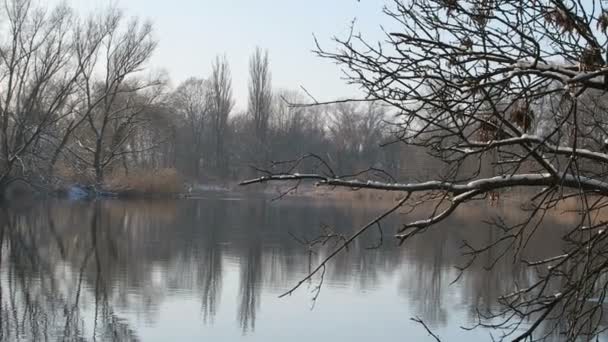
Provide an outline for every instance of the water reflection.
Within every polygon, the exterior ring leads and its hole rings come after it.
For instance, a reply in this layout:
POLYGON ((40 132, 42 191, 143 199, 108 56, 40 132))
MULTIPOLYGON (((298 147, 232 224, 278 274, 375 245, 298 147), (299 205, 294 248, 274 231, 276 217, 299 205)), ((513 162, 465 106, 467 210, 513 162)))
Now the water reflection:
MULTIPOLYGON (((399 248, 385 236, 398 227, 398 217, 386 223, 384 245, 381 249, 367 249, 378 242, 377 232, 371 232, 358 241, 347 254, 340 255, 328 268, 319 302, 326 303, 323 308, 309 312, 310 292, 303 288, 297 301, 277 300, 276 296, 297 282, 308 270, 309 253, 289 235, 312 238, 323 224, 341 233, 349 233, 367 221, 376 211, 359 206, 290 200, 270 204, 266 200, 252 198, 240 201, 228 201, 219 198, 195 201, 111 201, 77 202, 51 201, 24 208, 0 209, 0 340, 130 341, 155 340, 187 333, 190 338, 212 336, 219 340, 246 335, 263 340, 288 326, 308 326, 310 331, 295 338, 327 337, 329 327, 343 322, 351 327, 353 340, 365 340, 375 336, 374 323, 382 328, 385 340, 402 340, 402 327, 409 327, 423 338, 425 334, 407 320, 418 315, 446 336, 460 334, 459 326, 476 322, 477 309, 490 310, 497 297, 512 288, 514 283, 525 284, 535 277, 518 263, 498 263, 492 273, 486 270, 497 255, 488 254, 486 260, 478 260, 457 285, 450 285, 457 275, 456 267, 460 262, 462 240, 481 243, 495 238, 496 231, 480 223, 480 213, 467 213, 399 248), (362 306, 370 311, 377 307, 377 317, 367 317, 365 326, 355 324, 362 306), (346 310, 342 316, 330 316, 331 322, 324 320, 324 314, 333 306, 346 310), (197 303, 197 317, 184 317, 189 303, 197 303), (391 320, 399 320, 394 334, 388 325, 391 320), (281 322, 269 322, 276 316, 286 318, 281 322)), ((546 234, 541 241, 533 241, 529 258, 539 258, 560 249, 560 242, 551 240, 556 234, 546 234)), ((486 340, 487 332, 476 332, 470 339, 481 336, 486 340)), ((323 257, 323 253, 312 255, 313 261, 323 257)))

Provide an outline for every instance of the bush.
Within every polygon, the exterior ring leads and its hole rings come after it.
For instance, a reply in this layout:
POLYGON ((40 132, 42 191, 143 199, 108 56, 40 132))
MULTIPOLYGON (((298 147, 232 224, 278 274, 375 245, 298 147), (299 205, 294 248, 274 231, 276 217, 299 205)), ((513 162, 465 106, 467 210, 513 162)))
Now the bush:
POLYGON ((181 177, 174 168, 166 168, 157 170, 134 170, 126 174, 124 172, 109 174, 106 180, 104 190, 121 194, 173 194, 181 192, 183 189, 181 177))

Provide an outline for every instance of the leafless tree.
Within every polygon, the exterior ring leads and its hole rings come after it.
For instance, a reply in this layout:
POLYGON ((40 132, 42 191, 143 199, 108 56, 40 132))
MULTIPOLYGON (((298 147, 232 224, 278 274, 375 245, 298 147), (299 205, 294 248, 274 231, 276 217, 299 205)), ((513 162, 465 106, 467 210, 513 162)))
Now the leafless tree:
POLYGON ((212 108, 211 112, 212 120, 212 130, 214 137, 214 141, 215 149, 214 154, 216 171, 222 175, 227 167, 227 154, 225 150, 225 146, 226 136, 228 132, 227 127, 229 116, 234 106, 234 102, 232 92, 232 77, 226 56, 221 57, 217 56, 212 67, 212 74, 210 80, 210 92, 212 108))
POLYGON ((326 112, 328 119, 328 132, 331 138, 333 147, 332 160, 334 161, 335 167, 339 172, 351 171, 358 167, 360 168, 362 163, 367 163, 374 164, 374 157, 380 154, 379 147, 383 141, 384 125, 384 112, 378 103, 371 102, 362 106, 360 104, 351 102, 341 102, 327 108, 326 112))
POLYGON ((184 119, 186 124, 186 129, 189 130, 192 146, 193 174, 197 180, 200 178, 202 153, 203 149, 203 138, 205 131, 205 125, 209 123, 212 108, 210 83, 202 79, 190 78, 182 83, 177 89, 173 96, 173 106, 184 119))
POLYGON ((276 96, 274 97, 272 114, 270 122, 271 126, 278 131, 294 133, 299 129, 300 129, 305 119, 307 108, 290 106, 289 103, 300 103, 304 101, 302 95, 297 91, 287 90, 283 89, 276 92, 276 96))
POLYGON ((608 191, 603 107, 608 77, 608 9, 603 1, 550 0, 530 1, 492 0, 431 0, 409 1, 394 0, 384 13, 393 21, 383 43, 369 42, 354 30, 346 39, 336 39, 339 48, 331 52, 318 46, 318 55, 341 64, 348 76, 348 81, 361 87, 366 95, 361 101, 376 101, 390 108, 395 118, 396 139, 403 144, 425 149, 427 153, 444 162, 436 176, 413 184, 372 177, 369 172, 347 177, 328 171, 306 174, 270 171, 264 176, 243 184, 282 180, 312 180, 323 186, 365 189, 403 193, 402 200, 363 227, 312 270, 310 277, 325 270, 325 265, 366 231, 378 227, 378 223, 396 211, 413 211, 420 206, 433 207, 428 218, 403 223, 395 235, 400 244, 407 243, 412 237, 430 230, 467 204, 489 198, 493 204, 516 191, 523 205, 521 221, 511 222, 497 219, 491 224, 502 233, 483 245, 464 242, 463 252, 471 261, 463 266, 463 272, 480 257, 491 255, 494 262, 511 256, 514 263, 523 263, 535 276, 527 283, 512 284, 512 291, 497 298, 501 309, 489 311, 479 310, 479 326, 497 329, 498 339, 541 340, 559 337, 564 340, 593 339, 601 333, 608 274, 606 222, 602 214, 607 202, 608 191), (529 242, 547 216, 570 200, 580 220, 562 235, 565 247, 563 253, 541 260, 523 260, 529 242))
POLYGON ((0 188, 14 177, 24 176, 35 172, 32 168, 44 161, 44 153, 49 147, 58 125, 72 114, 69 100, 81 72, 80 68, 74 64, 73 53, 73 23, 74 17, 71 10, 65 6, 59 6, 46 11, 36 7, 32 1, 24 0, 5 1, 0 11, 6 19, 5 27, 7 31, 0 44, 0 83, 2 88, 0 98, 0 188))
MULTIPOLYGON (((82 134, 75 136, 78 148, 72 149, 72 155, 85 165, 92 168, 95 174, 95 182, 100 185, 103 181, 104 170, 122 155, 133 152, 124 149, 126 143, 141 120, 147 105, 159 96, 161 81, 155 77, 148 79, 141 77, 135 78, 152 54, 157 44, 152 35, 152 25, 147 22, 141 24, 137 18, 125 23, 122 12, 111 7, 105 14, 91 18, 90 29, 100 34, 102 38, 99 50, 95 52, 95 60, 84 73, 83 81, 79 88, 84 101, 78 108, 78 115, 85 118, 86 128, 82 134), (138 96, 144 90, 150 91, 150 96, 138 96), (102 69, 101 76, 96 78, 98 69, 102 69)), ((88 50, 88 44, 82 48, 88 50)))
MULTIPOLYGON (((328 146, 332 145, 327 143, 328 135, 325 131, 326 126, 325 113, 324 108, 318 107, 296 107, 288 105, 291 103, 298 103, 304 101, 305 97, 298 91, 284 89, 276 91, 276 96, 273 97, 273 104, 272 115, 270 119, 270 127, 268 148, 270 156, 275 160, 283 160, 288 159, 296 155, 301 155, 309 153, 320 154, 324 155, 329 151, 328 146)), ((302 172, 306 167, 300 169, 302 172)))
POLYGON ((264 162, 268 159, 266 145, 270 118, 271 114, 272 96, 271 73, 269 63, 268 52, 257 47, 250 59, 249 70, 250 75, 249 86, 249 114, 253 121, 255 138, 257 147, 256 152, 259 159, 260 156, 264 162))

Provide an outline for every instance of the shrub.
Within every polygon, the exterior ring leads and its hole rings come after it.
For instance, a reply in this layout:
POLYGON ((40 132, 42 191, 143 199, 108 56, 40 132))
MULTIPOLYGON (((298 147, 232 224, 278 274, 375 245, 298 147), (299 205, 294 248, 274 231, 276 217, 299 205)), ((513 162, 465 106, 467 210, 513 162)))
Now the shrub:
POLYGON ((112 192, 127 194, 173 194, 181 192, 183 189, 181 177, 174 168, 167 168, 155 170, 134 170, 126 174, 123 172, 117 172, 107 176, 105 190, 112 192))

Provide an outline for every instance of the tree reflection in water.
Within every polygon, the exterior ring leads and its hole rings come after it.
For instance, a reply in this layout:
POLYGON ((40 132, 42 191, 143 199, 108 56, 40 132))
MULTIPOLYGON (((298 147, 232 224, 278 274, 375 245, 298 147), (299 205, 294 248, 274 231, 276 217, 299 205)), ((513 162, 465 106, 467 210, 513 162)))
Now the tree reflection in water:
POLYGON ((201 265, 200 274, 198 281, 200 285, 201 297, 201 302, 204 322, 212 322, 218 310, 219 302, 222 286, 222 256, 219 242, 221 238, 220 234, 223 228, 226 215, 226 208, 222 202, 212 202, 210 213, 211 217, 208 221, 201 217, 201 207, 196 205, 196 212, 197 216, 194 222, 207 222, 209 223, 200 228, 205 230, 205 237, 202 241, 202 248, 197 248, 195 252, 201 254, 194 260, 199 260, 201 265))
MULTIPOLYGON (((137 341, 141 322, 134 321, 132 313, 145 318, 145 325, 153 326, 159 322, 159 307, 183 293, 193 294, 189 298, 200 302, 200 322, 213 326, 219 310, 236 311, 236 320, 242 333, 253 333, 266 293, 274 297, 298 281, 308 270, 308 250, 289 235, 312 239, 323 223, 339 233, 349 233, 372 215, 374 210, 354 205, 333 206, 322 202, 317 208, 293 199, 270 204, 265 199, 252 199, 240 201, 213 199, 197 201, 103 201, 81 202, 49 201, 27 207, 0 209, 0 340, 56 340, 137 341), (226 267, 236 263, 238 284, 231 308, 223 308, 220 300, 231 269, 226 267)), ((476 310, 492 310, 497 296, 518 284, 525 284, 534 280, 534 276, 518 263, 501 262, 490 272, 483 268, 494 261, 491 253, 486 260, 478 260, 462 278, 459 286, 449 286, 463 260, 458 258, 463 239, 474 245, 495 238, 493 228, 479 223, 482 219, 477 212, 469 212, 421 236, 401 249, 386 239, 381 249, 367 249, 378 242, 377 234, 370 232, 350 248, 349 252, 336 258, 327 272, 324 287, 348 288, 363 292, 378 291, 387 285, 382 282, 392 278, 399 279, 399 292, 413 306, 408 310, 436 327, 447 326, 455 297, 460 299, 460 305, 467 308, 470 322, 476 317, 476 310)), ((530 244, 528 259, 539 259, 560 248, 560 242, 549 232, 530 244)), ((398 220, 384 225, 387 232, 398 228, 398 220)), ((323 257, 326 250, 312 256, 313 263, 323 257)), ((560 217, 551 222, 553 230, 558 225, 560 217)))

